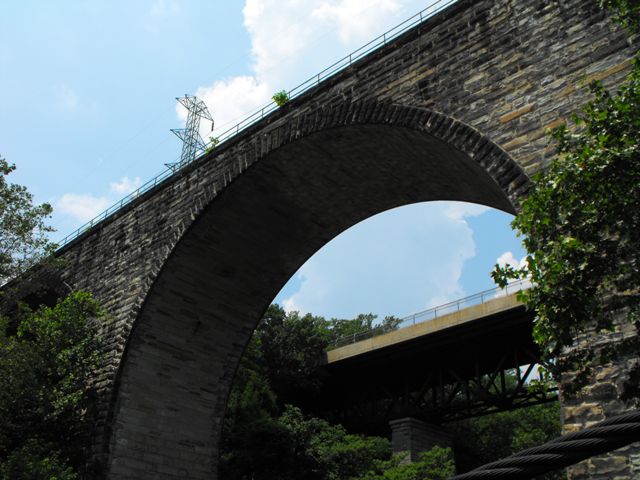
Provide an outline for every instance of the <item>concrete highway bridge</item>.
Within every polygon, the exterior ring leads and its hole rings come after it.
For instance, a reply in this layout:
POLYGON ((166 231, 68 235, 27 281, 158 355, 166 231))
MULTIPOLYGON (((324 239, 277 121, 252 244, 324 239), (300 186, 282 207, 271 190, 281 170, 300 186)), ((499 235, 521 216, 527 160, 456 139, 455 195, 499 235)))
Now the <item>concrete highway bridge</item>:
MULTIPOLYGON (((590 0, 460 0, 434 14, 427 10, 415 18, 410 28, 396 30, 380 38, 368 53, 351 55, 330 71, 314 78, 282 108, 273 107, 242 124, 215 149, 177 171, 165 173, 65 242, 57 253, 64 259, 64 269, 49 276, 49 294, 62 294, 68 286, 93 292, 112 317, 102 330, 109 347, 109 357, 97 378, 102 400, 92 440, 93 458, 106 479, 217 479, 218 442, 229 389, 241 355, 257 323, 279 289, 312 254, 345 229, 379 212, 416 202, 450 200, 472 202, 514 213, 528 190, 530 176, 544 167, 553 153, 546 136, 547 129, 562 123, 589 98, 588 80, 599 79, 611 88, 623 80, 637 46, 590 0)), ((585 399, 564 412, 565 428, 579 428, 616 405, 611 388, 608 395, 585 399)), ((478 341, 474 350, 480 363, 493 354, 478 341)), ((624 456, 628 470, 636 457, 624 456)))
POLYGON ((419 323, 328 351, 324 369, 327 374, 325 389, 319 402, 326 407, 331 406, 345 424, 363 430, 379 427, 373 419, 387 420, 410 416, 438 424, 448 421, 527 406, 557 398, 537 395, 524 388, 540 359, 539 349, 532 339, 533 316, 517 299, 517 294, 511 294, 454 312, 430 321, 419 323), (518 376, 518 382, 512 384, 507 381, 509 372, 518 376))

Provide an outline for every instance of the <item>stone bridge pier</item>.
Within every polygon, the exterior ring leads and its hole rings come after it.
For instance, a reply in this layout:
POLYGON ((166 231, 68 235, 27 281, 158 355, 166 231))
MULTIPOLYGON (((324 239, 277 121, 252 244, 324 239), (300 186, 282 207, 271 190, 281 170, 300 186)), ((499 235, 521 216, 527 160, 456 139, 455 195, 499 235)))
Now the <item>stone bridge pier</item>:
POLYGON ((109 348, 108 360, 97 376, 102 398, 92 444, 95 461, 107 479, 216 479, 219 438, 228 392, 241 355, 257 323, 279 289, 312 254, 345 229, 379 212, 416 202, 446 200, 473 202, 514 213, 528 188, 530 175, 544 167, 552 153, 545 131, 567 119, 590 96, 585 82, 597 78, 614 87, 626 76, 636 45, 603 14, 594 0, 461 0, 343 69, 147 191, 58 250, 65 263, 60 279, 74 288, 91 291, 112 316, 102 329, 109 348))
POLYGON ((446 447, 453 448, 453 436, 443 428, 439 426, 429 424, 419 419, 411 417, 406 417, 390 421, 392 449, 395 455, 400 455, 404 458, 400 463, 406 463, 415 462, 420 460, 420 453, 427 451, 435 447, 446 447))

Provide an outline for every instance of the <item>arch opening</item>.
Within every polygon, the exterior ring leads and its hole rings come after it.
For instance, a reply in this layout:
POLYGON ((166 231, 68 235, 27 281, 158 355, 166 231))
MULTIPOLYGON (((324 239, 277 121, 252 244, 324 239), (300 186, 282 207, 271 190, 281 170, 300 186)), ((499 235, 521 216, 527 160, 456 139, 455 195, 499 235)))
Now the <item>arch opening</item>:
POLYGON ((360 314, 370 313, 377 315, 379 320, 389 315, 402 317, 451 302, 496 287, 490 275, 495 264, 517 264, 524 255, 520 242, 510 225, 514 215, 481 205, 450 201, 416 203, 395 208, 372 216, 342 232, 310 257, 283 286, 272 302, 281 306, 288 312, 297 311, 301 314, 309 313, 329 319, 351 319, 360 314))

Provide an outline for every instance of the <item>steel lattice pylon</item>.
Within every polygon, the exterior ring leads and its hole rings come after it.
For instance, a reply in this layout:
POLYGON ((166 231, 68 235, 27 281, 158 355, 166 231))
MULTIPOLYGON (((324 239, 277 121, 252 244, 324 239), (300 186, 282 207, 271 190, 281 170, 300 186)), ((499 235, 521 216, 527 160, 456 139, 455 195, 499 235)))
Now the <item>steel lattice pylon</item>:
POLYGON ((188 111, 188 114, 185 128, 170 130, 179 137, 183 142, 182 152, 179 162, 167 164, 166 165, 174 170, 177 170, 194 160, 197 154, 205 149, 205 143, 199 133, 200 121, 202 117, 212 122, 212 126, 211 130, 213 130, 214 121, 207 107, 203 101, 194 96, 185 95, 184 97, 177 97, 176 100, 182 104, 188 111))

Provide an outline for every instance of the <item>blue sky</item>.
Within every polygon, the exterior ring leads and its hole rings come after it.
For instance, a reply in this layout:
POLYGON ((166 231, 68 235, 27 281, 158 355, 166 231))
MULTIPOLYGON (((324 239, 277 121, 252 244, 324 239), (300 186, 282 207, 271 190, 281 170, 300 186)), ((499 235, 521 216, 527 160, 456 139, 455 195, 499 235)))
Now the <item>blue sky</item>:
MULTIPOLYGON (((156 174, 180 155, 180 142, 168 129, 182 127, 185 117, 174 97, 194 93, 206 102, 216 122, 216 131, 224 131, 244 114, 269 101, 274 91, 289 89, 427 6, 427 2, 404 0, 254 0, 232 2, 195 0, 102 0, 86 1, 4 0, 0 5, 0 154, 19 167, 12 181, 26 185, 39 202, 48 201, 54 206, 53 226, 58 230, 53 239, 59 239, 156 174)), ((308 261, 275 298, 286 307, 344 319, 362 312, 404 315, 493 286, 488 274, 496 260, 515 262, 524 255, 509 225, 510 215, 479 206, 442 202, 406 206, 374 217, 344 232, 308 261)))

